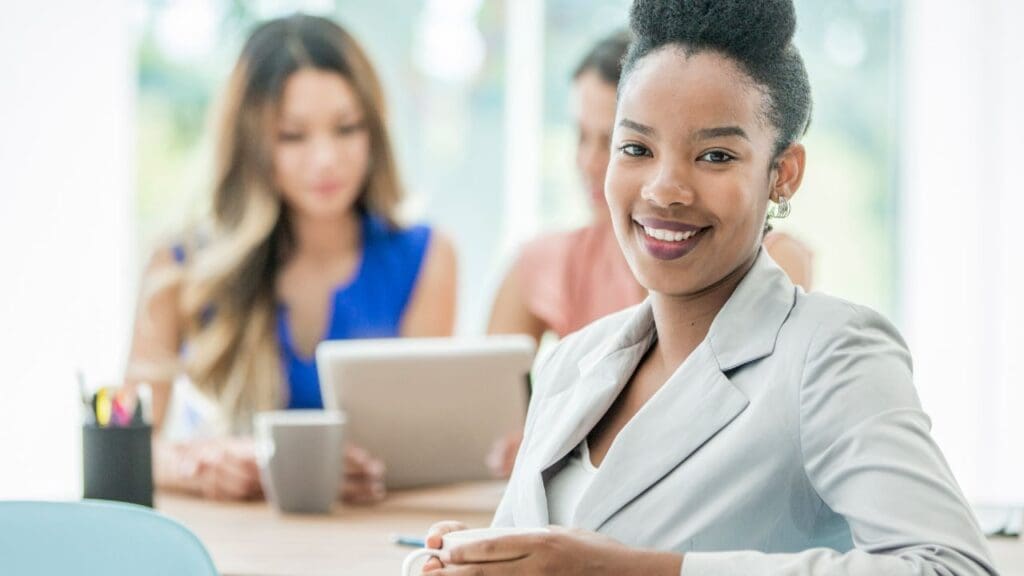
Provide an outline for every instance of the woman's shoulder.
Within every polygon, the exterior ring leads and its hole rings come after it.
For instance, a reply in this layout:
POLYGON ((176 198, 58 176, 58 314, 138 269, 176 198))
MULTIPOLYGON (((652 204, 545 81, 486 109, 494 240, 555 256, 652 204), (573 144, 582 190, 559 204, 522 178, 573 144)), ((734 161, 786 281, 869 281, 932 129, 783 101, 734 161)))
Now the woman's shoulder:
POLYGON ((424 239, 430 236, 432 229, 428 224, 416 222, 407 224, 378 214, 370 213, 363 213, 362 218, 362 224, 365 228, 363 236, 369 241, 377 243, 384 243, 405 242, 424 239))
MULTIPOLYGON (((375 214, 364 214, 362 220, 363 230, 364 249, 371 260, 382 259, 392 261, 397 258, 408 264, 422 261, 426 255, 428 248, 438 240, 436 231, 429 225, 421 223, 406 224, 375 214)), ((439 238, 443 242, 445 238, 439 238)))
POLYGON ((813 286, 814 253, 806 243, 795 237, 784 232, 773 231, 765 236, 763 243, 765 249, 776 263, 783 269, 794 283, 801 286, 809 292, 813 286))
POLYGON ((779 335, 776 352, 803 356, 804 371, 821 371, 828 367, 838 369, 845 362, 849 370, 858 365, 896 363, 911 369, 911 359, 909 349, 898 328, 883 314, 870 307, 818 292, 806 294, 799 291, 792 311, 779 335))
POLYGON ((523 244, 516 259, 515 268, 530 281, 539 277, 546 278, 545 282, 551 282, 558 278, 562 278, 571 257, 579 257, 582 253, 592 257, 601 258, 600 250, 593 248, 599 244, 600 236, 594 224, 569 230, 562 230, 545 233, 535 237, 523 244))
POLYGON ((895 331, 893 324, 880 312, 871 307, 850 301, 843 298, 817 291, 809 293, 798 292, 796 298, 790 320, 802 324, 816 327, 816 332, 825 333, 841 332, 854 326, 873 325, 890 327, 895 331))

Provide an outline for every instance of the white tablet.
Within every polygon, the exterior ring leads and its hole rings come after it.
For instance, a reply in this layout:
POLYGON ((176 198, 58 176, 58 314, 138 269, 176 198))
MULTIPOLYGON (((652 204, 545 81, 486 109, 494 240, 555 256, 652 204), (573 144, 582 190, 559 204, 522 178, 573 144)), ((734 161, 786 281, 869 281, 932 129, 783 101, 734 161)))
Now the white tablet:
POLYGON ((363 447, 384 461, 387 468, 386 485, 393 489, 491 478, 485 459, 496 439, 523 427, 528 399, 528 380, 536 344, 527 336, 491 336, 472 339, 418 338, 325 341, 317 347, 316 360, 325 408, 341 410, 346 414, 345 440, 363 447))

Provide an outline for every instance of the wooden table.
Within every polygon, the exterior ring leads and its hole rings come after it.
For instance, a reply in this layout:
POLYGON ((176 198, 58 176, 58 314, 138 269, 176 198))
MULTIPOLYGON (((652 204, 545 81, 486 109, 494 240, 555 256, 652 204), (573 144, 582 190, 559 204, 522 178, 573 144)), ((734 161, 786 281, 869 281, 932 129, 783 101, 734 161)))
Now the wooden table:
MULTIPOLYGON (((390 534, 422 535, 431 524, 441 519, 456 519, 475 527, 488 526, 504 487, 501 482, 463 485, 391 494, 384 503, 368 507, 339 507, 330 516, 299 516, 279 514, 265 503, 216 503, 170 494, 159 494, 156 501, 157 508, 192 529, 208 548, 219 571, 225 576, 348 576, 393 576, 399 573, 402 559, 412 550, 391 543, 390 534)), ((1000 538, 989 540, 1001 576, 1024 576, 1024 540, 1000 538)))
POLYGON ((413 549, 398 546, 389 541, 393 533, 422 536, 430 525, 439 520, 456 519, 475 527, 488 527, 505 485, 499 482, 461 485, 391 494, 384 502, 374 506, 338 506, 331 515, 282 515, 265 503, 224 503, 205 501, 173 494, 158 494, 155 508, 191 528, 207 547, 219 571, 225 576, 356 576, 398 575, 403 557, 413 549))

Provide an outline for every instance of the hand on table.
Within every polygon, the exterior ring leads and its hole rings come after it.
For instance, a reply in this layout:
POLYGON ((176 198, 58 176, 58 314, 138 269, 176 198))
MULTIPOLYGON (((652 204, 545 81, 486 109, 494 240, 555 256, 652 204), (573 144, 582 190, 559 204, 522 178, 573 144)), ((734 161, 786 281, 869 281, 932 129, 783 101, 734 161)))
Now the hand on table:
POLYGON ((251 439, 241 438, 224 438, 201 443, 191 447, 184 456, 182 463, 185 478, 190 485, 205 498, 217 500, 248 500, 260 497, 262 493, 254 443, 251 439))
MULTIPOLYGON (((625 574, 637 568, 634 557, 640 554, 611 538, 594 532, 551 526, 549 533, 515 535, 463 544, 443 553, 440 560, 433 558, 424 567, 424 572, 437 576, 500 576, 517 574, 562 575, 625 574)), ((443 522, 433 526, 428 534, 427 547, 440 548, 442 534, 466 528, 458 522, 443 522)), ((677 565, 675 574, 680 573, 677 565)))
POLYGON ((363 504, 377 502, 383 499, 386 493, 384 481, 385 467, 383 462, 371 456, 366 450, 354 445, 347 445, 345 449, 344 475, 339 485, 339 496, 347 503, 363 504))

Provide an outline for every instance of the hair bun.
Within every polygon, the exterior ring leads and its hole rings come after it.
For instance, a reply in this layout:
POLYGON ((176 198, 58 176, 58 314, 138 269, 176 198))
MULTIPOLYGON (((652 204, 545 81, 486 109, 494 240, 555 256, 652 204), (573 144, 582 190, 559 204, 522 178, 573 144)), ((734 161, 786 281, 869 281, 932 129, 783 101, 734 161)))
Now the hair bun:
POLYGON ((717 49, 745 60, 761 61, 777 56, 791 43, 796 29, 796 15, 792 0, 635 0, 630 15, 630 23, 635 35, 649 45, 682 44, 697 48, 717 49))

